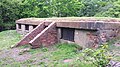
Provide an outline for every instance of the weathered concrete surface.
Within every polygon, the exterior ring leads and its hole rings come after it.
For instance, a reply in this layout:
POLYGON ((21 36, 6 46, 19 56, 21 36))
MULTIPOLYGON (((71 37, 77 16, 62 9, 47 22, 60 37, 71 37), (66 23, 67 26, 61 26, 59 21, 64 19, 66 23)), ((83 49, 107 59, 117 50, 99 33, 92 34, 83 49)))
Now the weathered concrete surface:
POLYGON ((56 23, 54 22, 53 22, 40 33, 32 40, 28 43, 34 48, 37 48, 43 46, 49 46, 54 44, 57 43, 58 40, 57 35, 56 23))
POLYGON ((59 28, 57 28, 57 34, 58 42, 60 42, 61 36, 61 29, 59 28))
POLYGON ((74 40, 76 44, 77 44, 83 47, 87 47, 86 46, 89 41, 89 36, 88 38, 87 33, 91 32, 90 31, 80 30, 75 30, 75 34, 74 39, 76 40, 74 40))
POLYGON ((30 32, 34 29, 32 25, 30 25, 29 28, 29 32, 30 32))
POLYGON ((19 28, 18 24, 16 24, 16 25, 16 29, 18 32, 19 28))
POLYGON ((42 22, 44 21, 45 22, 54 22, 52 21, 57 22, 61 22, 70 21, 68 22, 75 21, 81 21, 85 22, 92 21, 93 22, 98 21, 109 22, 107 23, 112 22, 120 22, 120 19, 118 18, 107 18, 103 17, 105 18, 102 18, 98 17, 100 18, 92 17, 55 17, 51 18, 24 18, 17 20, 16 19, 16 23, 25 24, 30 24, 37 25, 42 22))
POLYGON ((25 25, 21 25, 21 31, 23 35, 26 34, 25 31, 25 25))
POLYGON ((19 43, 18 42, 16 46, 25 45, 25 44, 29 44, 30 41, 41 32, 44 28, 44 22, 42 23, 40 23, 36 28, 26 35, 25 36, 19 43))
POLYGON ((103 29, 114 28, 119 27, 120 23, 120 20, 112 18, 99 19, 91 18, 83 18, 79 17, 75 18, 67 18, 63 17, 65 18, 24 18, 16 21, 17 24, 24 24, 33 25, 37 25, 42 22, 45 22, 45 26, 46 24, 47 26, 52 22, 56 22, 56 26, 59 27, 67 27, 71 28, 84 29, 103 29))

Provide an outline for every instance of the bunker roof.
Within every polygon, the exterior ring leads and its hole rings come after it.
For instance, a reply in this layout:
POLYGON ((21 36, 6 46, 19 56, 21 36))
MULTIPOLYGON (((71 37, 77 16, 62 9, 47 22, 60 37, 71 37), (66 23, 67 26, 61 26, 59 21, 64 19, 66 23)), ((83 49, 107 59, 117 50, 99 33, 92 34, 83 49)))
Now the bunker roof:
POLYGON ((115 25, 120 26, 120 19, 118 18, 114 18, 100 17, 54 17, 50 18, 24 18, 17 20, 16 21, 17 24, 22 24, 37 25, 41 23, 41 22, 45 22, 45 25, 48 25, 52 22, 56 22, 57 26, 58 27, 62 27, 77 28, 81 28, 81 27, 85 29, 90 27, 91 28, 97 27, 98 28, 97 26, 101 27, 99 26, 110 27, 115 27, 117 26, 115 25), (107 26, 104 26, 105 25, 107 26))
POLYGON ((110 22, 120 22, 120 19, 118 18, 114 18, 100 17, 54 17, 50 18, 23 18, 16 21, 16 23, 26 24, 26 23, 30 24, 28 23, 36 24, 40 22, 54 22, 52 21, 57 22, 72 22, 77 21, 75 22, 80 21, 83 22, 81 21, 85 22, 87 22, 91 21, 89 22, 93 21, 97 21, 110 22))

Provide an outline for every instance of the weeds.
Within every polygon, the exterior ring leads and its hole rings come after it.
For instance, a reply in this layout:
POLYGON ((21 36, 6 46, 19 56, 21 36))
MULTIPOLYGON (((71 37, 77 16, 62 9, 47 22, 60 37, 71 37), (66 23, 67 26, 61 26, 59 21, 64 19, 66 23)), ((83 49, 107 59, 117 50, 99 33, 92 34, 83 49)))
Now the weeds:
POLYGON ((109 53, 108 50, 108 45, 106 44, 102 45, 101 46, 101 47, 97 49, 90 49, 88 48, 83 51, 85 60, 88 61, 92 62, 95 66, 100 67, 106 67, 110 60, 111 60, 111 56, 107 53, 109 53))

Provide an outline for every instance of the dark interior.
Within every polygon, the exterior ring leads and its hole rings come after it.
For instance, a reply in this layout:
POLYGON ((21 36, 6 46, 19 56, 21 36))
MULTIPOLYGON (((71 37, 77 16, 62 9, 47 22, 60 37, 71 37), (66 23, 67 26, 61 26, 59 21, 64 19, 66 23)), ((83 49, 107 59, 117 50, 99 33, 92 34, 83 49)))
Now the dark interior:
POLYGON ((25 25, 25 30, 29 30, 29 25, 25 25))
POLYGON ((75 29, 71 28, 61 28, 61 39, 72 41, 74 41, 74 35, 75 29))
POLYGON ((18 24, 18 28, 21 29, 21 24, 18 24))

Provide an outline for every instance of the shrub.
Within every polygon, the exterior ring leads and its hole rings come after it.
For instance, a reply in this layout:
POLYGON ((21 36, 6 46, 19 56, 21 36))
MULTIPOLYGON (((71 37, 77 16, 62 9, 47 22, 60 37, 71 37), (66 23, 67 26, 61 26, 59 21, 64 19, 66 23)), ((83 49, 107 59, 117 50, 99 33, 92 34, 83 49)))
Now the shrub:
POLYGON ((109 62, 111 58, 109 54, 108 53, 108 45, 104 44, 106 45, 102 45, 97 49, 92 49, 86 48, 88 49, 83 50, 84 59, 87 61, 88 61, 92 62, 95 66, 100 67, 106 67, 106 66, 109 62))

